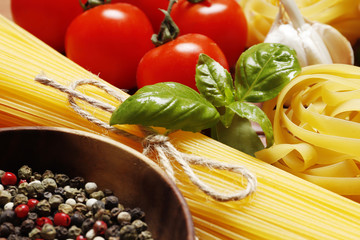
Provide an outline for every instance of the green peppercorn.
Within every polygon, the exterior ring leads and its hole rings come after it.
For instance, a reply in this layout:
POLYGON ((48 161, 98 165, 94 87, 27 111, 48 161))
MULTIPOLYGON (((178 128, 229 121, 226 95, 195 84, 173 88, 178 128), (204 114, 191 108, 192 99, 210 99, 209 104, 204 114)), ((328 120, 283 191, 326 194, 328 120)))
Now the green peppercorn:
POLYGON ((82 231, 81 228, 78 227, 74 225, 72 225, 68 230, 68 237, 74 239, 79 235, 83 232, 82 231))
POLYGON ((51 207, 48 201, 44 199, 44 200, 39 201, 39 202, 36 206, 36 210, 40 216, 49 216, 51 213, 51 207))
POLYGON ((131 224, 134 226, 135 226, 136 229, 138 233, 142 233, 141 232, 146 230, 148 229, 148 225, 146 223, 139 219, 134 220, 131 224))
POLYGON ((150 231, 147 230, 142 232, 138 235, 138 239, 136 240, 153 240, 152 235, 150 231))
POLYGON ((28 200, 28 197, 26 195, 22 194, 18 194, 14 196, 13 200, 14 206, 17 206, 21 204, 27 204, 28 200))
POLYGON ((138 235, 136 229, 133 225, 126 225, 121 228, 119 234, 120 232, 120 239, 123 240, 136 240, 138 235))
POLYGON ((56 195, 52 195, 49 199, 49 201, 48 199, 50 205, 52 209, 58 209, 59 205, 63 203, 64 201, 63 197, 61 195, 55 194, 56 195))
POLYGON ((54 192, 54 191, 57 187, 56 181, 52 178, 45 178, 42 182, 43 187, 44 185, 45 191, 54 192))
POLYGON ((54 173, 50 170, 45 170, 43 174, 42 175, 42 179, 50 178, 54 178, 55 177, 54 173))
POLYGON ((105 195, 104 195, 103 191, 99 190, 100 191, 96 191, 90 194, 90 198, 94 198, 98 200, 102 200, 100 199, 104 198, 105 195))
POLYGON ((72 188, 68 185, 64 187, 64 193, 66 198, 73 198, 78 194, 81 192, 77 189, 75 188, 72 188))
POLYGON ((32 170, 29 166, 25 165, 21 167, 18 171, 18 178, 20 179, 29 180, 32 174, 32 170))
POLYGON ((67 185, 68 185, 68 183, 70 179, 66 174, 56 174, 55 176, 56 184, 57 182, 58 186, 63 187, 67 185))
POLYGON ((10 201, 12 197, 12 195, 6 190, 0 190, 0 205, 2 206, 9 202, 10 202, 10 201))
POLYGON ((74 210, 72 211, 78 211, 84 214, 88 212, 88 209, 86 205, 82 203, 76 203, 75 207, 74 205, 74 210))
POLYGON ((33 228, 28 235, 31 239, 37 239, 42 238, 40 234, 41 230, 37 228, 33 228))
POLYGON ((69 215, 73 212, 73 207, 71 205, 63 203, 61 203, 58 207, 58 211, 64 213, 65 213, 69 215))

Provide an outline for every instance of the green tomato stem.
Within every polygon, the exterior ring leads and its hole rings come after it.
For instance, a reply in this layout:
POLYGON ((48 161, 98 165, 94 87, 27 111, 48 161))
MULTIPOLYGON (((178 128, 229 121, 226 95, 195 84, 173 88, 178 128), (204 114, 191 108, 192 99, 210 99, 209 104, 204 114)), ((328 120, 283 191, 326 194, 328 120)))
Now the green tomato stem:
POLYGON ((193 3, 199 3, 205 1, 203 0, 187 0, 188 2, 193 3))
POLYGON ((170 15, 173 5, 178 1, 176 0, 170 0, 168 6, 167 10, 160 9, 164 14, 165 15, 164 19, 161 24, 160 29, 158 34, 153 34, 152 38, 151 39, 153 43, 156 47, 164 44, 175 39, 178 35, 179 33, 179 29, 178 27, 173 20, 170 15))
POLYGON ((80 5, 83 9, 85 11, 97 6, 105 4, 111 3, 111 0, 88 0, 85 4, 81 1, 83 0, 79 0, 80 5))

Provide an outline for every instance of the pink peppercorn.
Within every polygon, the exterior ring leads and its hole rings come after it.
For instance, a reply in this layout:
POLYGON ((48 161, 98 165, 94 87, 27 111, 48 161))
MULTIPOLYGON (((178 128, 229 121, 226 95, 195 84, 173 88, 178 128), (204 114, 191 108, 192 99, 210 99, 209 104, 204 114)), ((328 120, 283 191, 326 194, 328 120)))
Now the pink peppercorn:
POLYGON ((98 220, 94 223, 93 228, 93 229, 96 234, 100 234, 100 235, 104 234, 107 229, 107 225, 104 221, 98 220))
POLYGON ((17 181, 17 179, 16 175, 10 172, 5 172, 1 178, 1 181, 3 185, 15 185, 17 181))
POLYGON ((76 240, 86 240, 86 238, 84 236, 80 235, 76 237, 76 240))
POLYGON ((71 219, 69 215, 64 213, 58 212, 60 213, 56 213, 54 217, 54 224, 60 226, 64 226, 66 227, 70 225, 71 219))
POLYGON ((40 228, 45 224, 49 224, 53 225, 53 223, 50 218, 46 217, 40 217, 36 219, 36 224, 38 228, 40 228))
POLYGON ((15 212, 17 216, 17 217, 22 218, 26 217, 28 215, 29 211, 29 207, 25 204, 21 204, 19 205, 15 208, 15 212))
POLYGON ((27 203, 28 207, 29 207, 30 211, 35 209, 36 205, 40 202, 36 199, 29 199, 27 203))

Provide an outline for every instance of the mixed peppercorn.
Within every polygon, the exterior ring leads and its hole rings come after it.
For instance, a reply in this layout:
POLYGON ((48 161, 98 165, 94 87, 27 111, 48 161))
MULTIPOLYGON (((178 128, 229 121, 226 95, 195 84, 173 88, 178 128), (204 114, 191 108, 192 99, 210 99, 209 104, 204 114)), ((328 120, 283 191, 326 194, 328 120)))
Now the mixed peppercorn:
POLYGON ((80 177, 71 178, 65 174, 54 174, 51 170, 47 170, 42 174, 35 172, 29 167, 25 165, 18 170, 17 176, 13 173, 0 170, 0 239, 19 239, 23 240, 30 239, 61 239, 89 239, 100 240, 104 239, 123 240, 148 240, 153 239, 145 221, 145 213, 139 208, 125 208, 111 190, 107 189, 99 190, 97 184, 93 182, 85 182, 84 178, 80 177))

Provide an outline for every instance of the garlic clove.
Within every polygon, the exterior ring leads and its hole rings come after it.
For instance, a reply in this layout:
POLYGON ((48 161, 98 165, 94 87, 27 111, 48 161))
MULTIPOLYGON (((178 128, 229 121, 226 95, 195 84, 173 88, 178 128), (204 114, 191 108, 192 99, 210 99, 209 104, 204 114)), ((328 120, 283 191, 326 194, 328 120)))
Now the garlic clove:
POLYGON ((330 55, 327 47, 323 41, 321 36, 312 28, 312 25, 308 24, 303 24, 299 30, 298 31, 299 38, 300 38, 306 55, 307 65, 322 64, 320 63, 326 64, 330 64, 332 63, 332 59, 330 55))
POLYGON ((349 41, 336 29, 328 25, 316 22, 312 23, 312 27, 322 38, 331 56, 333 63, 341 63, 354 65, 354 54, 353 49, 349 41))
POLYGON ((279 11, 277 16, 271 28, 264 41, 270 43, 281 43, 293 48, 297 52, 299 63, 303 66, 318 64, 329 64, 333 63, 354 64, 354 55, 352 47, 349 41, 338 31, 329 25, 309 21, 302 16, 294 0, 280 0, 279 11))

